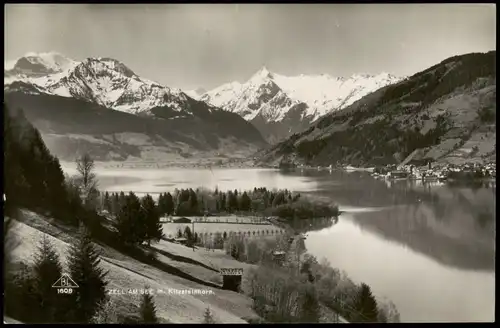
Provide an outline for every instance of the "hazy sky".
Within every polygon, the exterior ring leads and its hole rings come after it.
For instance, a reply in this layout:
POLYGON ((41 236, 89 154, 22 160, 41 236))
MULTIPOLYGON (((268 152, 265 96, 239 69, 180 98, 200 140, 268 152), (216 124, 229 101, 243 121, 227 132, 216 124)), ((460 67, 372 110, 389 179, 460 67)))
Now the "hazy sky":
POLYGON ((173 87, 188 89, 202 87, 209 89, 226 82, 237 80, 243 82, 264 65, 271 71, 286 75, 311 74, 330 74, 336 76, 348 76, 358 72, 372 74, 387 72, 399 75, 411 75, 451 56, 472 52, 484 52, 496 49, 496 13, 494 4, 372 4, 191 4, 151 5, 129 4, 108 5, 86 4, 6 4, 5 9, 5 57, 11 61, 29 52, 56 51, 76 60, 92 57, 110 57, 120 60, 139 75, 173 87))

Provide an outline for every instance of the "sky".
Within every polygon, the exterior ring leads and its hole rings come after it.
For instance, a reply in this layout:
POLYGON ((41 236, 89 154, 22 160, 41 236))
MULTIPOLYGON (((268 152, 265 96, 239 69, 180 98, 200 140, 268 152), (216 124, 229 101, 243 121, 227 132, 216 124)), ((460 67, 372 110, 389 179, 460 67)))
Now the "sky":
POLYGON ((208 90, 231 81, 245 82, 263 66, 272 72, 290 76, 295 75, 325 74, 347 77, 353 74, 376 74, 385 72, 400 76, 407 76, 425 69, 449 57, 466 53, 496 50, 496 9, 494 4, 155 4, 6 4, 5 9, 5 59, 13 61, 30 52, 58 52, 79 61, 89 57, 110 57, 121 61, 139 75, 171 87, 193 90, 201 87, 208 90))

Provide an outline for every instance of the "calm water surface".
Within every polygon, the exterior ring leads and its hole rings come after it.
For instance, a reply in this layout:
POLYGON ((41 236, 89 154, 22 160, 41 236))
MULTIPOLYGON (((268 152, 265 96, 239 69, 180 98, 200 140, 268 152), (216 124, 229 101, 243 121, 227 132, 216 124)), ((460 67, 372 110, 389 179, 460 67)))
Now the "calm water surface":
POLYGON ((405 182, 392 184, 377 180, 364 173, 302 171, 286 172, 258 169, 177 169, 161 170, 133 169, 99 169, 100 189, 111 191, 133 191, 139 193, 154 193, 171 191, 175 188, 203 187, 222 189, 249 189, 254 187, 285 188, 310 194, 339 204, 341 209, 347 211, 334 226, 308 234, 306 244, 308 251, 319 259, 326 257, 333 266, 345 271, 355 281, 368 283, 377 297, 390 299, 395 303, 404 322, 431 322, 493 321, 495 300, 494 258, 495 254, 495 186, 476 188, 409 184, 405 182))

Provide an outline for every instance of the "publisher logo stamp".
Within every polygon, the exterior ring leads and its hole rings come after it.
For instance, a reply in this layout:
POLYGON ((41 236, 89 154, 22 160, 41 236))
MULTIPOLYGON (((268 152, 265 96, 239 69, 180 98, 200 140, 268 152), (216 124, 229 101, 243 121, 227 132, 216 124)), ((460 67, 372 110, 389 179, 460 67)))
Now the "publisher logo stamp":
POLYGON ((68 274, 63 274, 52 286, 53 288, 57 288, 57 293, 60 294, 71 294, 73 293, 73 289, 79 288, 79 287, 68 274))

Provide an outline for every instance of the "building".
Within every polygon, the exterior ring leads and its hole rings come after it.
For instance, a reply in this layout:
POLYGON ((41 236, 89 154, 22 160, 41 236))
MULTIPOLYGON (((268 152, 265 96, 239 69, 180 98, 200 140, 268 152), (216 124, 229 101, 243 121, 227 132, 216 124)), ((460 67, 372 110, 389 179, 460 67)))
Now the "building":
POLYGON ((283 265, 282 264, 285 262, 286 258, 286 253, 283 251, 275 251, 272 253, 273 259, 276 263, 283 265))
POLYGON ((172 220, 175 223, 190 223, 192 222, 191 219, 184 217, 179 217, 181 218, 176 218, 172 220))
POLYGON ((188 244, 187 243, 187 239, 185 238, 174 238, 174 242, 177 243, 184 245, 188 244))
POLYGON ((240 292, 243 272, 243 268, 222 268, 221 267, 220 272, 223 277, 223 284, 222 288, 226 290, 232 290, 230 291, 240 292))
POLYGON ((388 178, 395 179, 404 179, 408 178, 409 174, 408 172, 402 171, 392 171, 387 174, 388 178))

